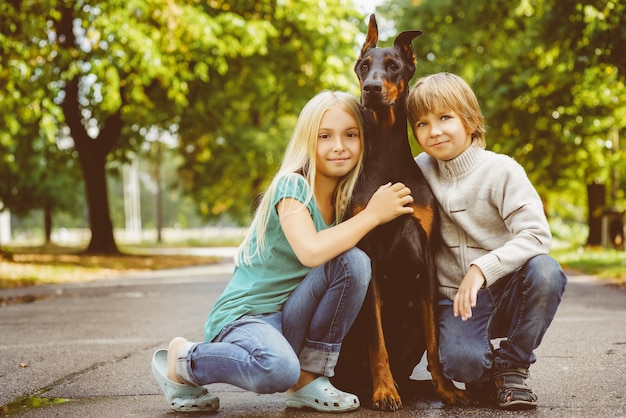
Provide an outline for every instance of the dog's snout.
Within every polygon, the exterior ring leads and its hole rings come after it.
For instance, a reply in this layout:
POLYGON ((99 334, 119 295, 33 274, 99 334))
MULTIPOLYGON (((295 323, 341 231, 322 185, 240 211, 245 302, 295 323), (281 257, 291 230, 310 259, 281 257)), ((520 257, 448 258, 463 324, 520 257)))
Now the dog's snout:
POLYGON ((382 90, 383 86, 381 82, 373 81, 366 81, 363 86, 363 92, 369 94, 380 94, 382 90))

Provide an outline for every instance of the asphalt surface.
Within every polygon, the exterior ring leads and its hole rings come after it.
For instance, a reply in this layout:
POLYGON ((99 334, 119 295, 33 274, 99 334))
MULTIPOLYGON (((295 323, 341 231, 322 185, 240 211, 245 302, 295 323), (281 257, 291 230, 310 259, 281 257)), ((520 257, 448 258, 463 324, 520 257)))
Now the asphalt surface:
MULTIPOLYGON (((62 285, 0 290, 0 332, 0 415, 20 417, 200 417, 316 417, 330 415, 311 411, 286 409, 283 394, 258 395, 219 383, 207 387, 221 399, 220 409, 212 414, 177 413, 169 409, 150 371, 151 356, 156 349, 164 348, 173 336, 184 336, 191 340, 200 340, 206 315, 231 276, 232 264, 228 261, 218 265, 156 272, 78 285, 62 285), (5 303, 20 299, 30 303, 5 303)), ((348 417, 495 417, 499 416, 546 417, 626 417, 626 290, 586 276, 569 274, 570 280, 556 318, 537 351, 538 361, 531 368, 529 383, 539 397, 539 407, 532 411, 506 412, 490 408, 445 406, 433 395, 423 363, 418 365, 414 374, 417 389, 414 397, 404 398, 405 408, 395 413, 370 410, 365 399, 358 411, 341 415, 348 417)))

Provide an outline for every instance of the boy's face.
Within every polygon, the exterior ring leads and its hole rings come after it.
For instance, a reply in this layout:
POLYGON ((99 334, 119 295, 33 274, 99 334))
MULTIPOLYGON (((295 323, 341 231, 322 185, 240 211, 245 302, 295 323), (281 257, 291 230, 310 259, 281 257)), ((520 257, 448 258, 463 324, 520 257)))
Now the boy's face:
POLYGON ((467 131, 461 120, 456 113, 450 110, 430 112, 418 118, 412 127, 419 144, 426 153, 437 160, 447 161, 455 158, 465 151, 472 143, 471 133, 467 131))

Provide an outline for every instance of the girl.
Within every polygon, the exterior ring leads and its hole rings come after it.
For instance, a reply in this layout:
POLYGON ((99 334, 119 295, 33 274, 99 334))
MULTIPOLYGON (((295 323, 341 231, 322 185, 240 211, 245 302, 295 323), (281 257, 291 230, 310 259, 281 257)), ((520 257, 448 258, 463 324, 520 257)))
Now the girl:
POLYGON ((399 216, 412 213, 410 190, 401 183, 382 185, 373 196, 365 209, 350 219, 344 221, 346 207, 358 176, 363 156, 363 132, 357 98, 342 92, 322 92, 307 103, 300 115, 279 171, 261 200, 250 229, 238 252, 233 277, 209 314, 205 329, 205 342, 193 343, 179 337, 171 341, 167 350, 159 350, 153 355, 152 370, 171 408, 178 411, 216 410, 220 401, 201 386, 216 382, 227 383, 258 393, 286 392, 287 407, 306 407, 333 412, 355 410, 360 404, 357 396, 334 389, 327 378, 333 376, 342 341, 360 309, 368 287, 371 272, 369 257, 354 246, 372 229, 399 216))
POLYGON ((534 350, 540 343, 557 310, 566 284, 566 277, 558 263, 547 255, 551 245, 551 235, 540 198, 520 165, 511 158, 485 150, 483 117, 474 92, 460 77, 447 73, 439 73, 418 80, 410 92, 407 104, 409 121, 417 139, 424 152, 415 158, 435 194, 441 216, 441 236, 444 243, 435 255, 441 300, 439 304, 440 356, 446 377, 465 383, 471 397, 478 401, 495 401, 503 409, 535 408, 537 398, 525 382, 530 364, 535 362, 534 350), (506 337, 495 350, 490 338, 506 337))

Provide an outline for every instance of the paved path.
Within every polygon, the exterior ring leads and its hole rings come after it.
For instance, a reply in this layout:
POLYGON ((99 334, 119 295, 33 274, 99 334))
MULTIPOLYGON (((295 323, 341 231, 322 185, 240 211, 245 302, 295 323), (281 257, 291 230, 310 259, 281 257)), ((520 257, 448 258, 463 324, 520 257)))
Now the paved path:
MULTIPOLYGON (((0 306, 0 406, 0 415, 24 417, 148 417, 199 416, 203 414, 177 414, 169 410, 150 371, 151 354, 158 348, 164 347, 173 336, 181 335, 194 340, 200 339, 206 314, 230 277, 232 264, 164 271, 78 285, 48 286, 15 290, 0 290, 0 300, 28 293, 36 302, 0 306)), ((494 417, 498 416, 567 417, 626 417, 626 290, 603 284, 588 276, 570 276, 563 303, 537 354, 539 359, 532 368, 529 383, 539 396, 539 409, 508 414, 495 409, 445 407, 431 393, 428 382, 420 382, 425 391, 411 399, 405 399, 405 409, 396 413, 382 413, 365 408, 341 416, 352 417, 494 417)), ((204 415, 218 417, 314 417, 328 415, 309 411, 297 411, 284 408, 283 395, 258 395, 226 385, 213 385, 208 388, 220 396, 221 404, 220 412, 204 415)), ((426 373, 421 364, 414 375, 420 380, 426 373)))

